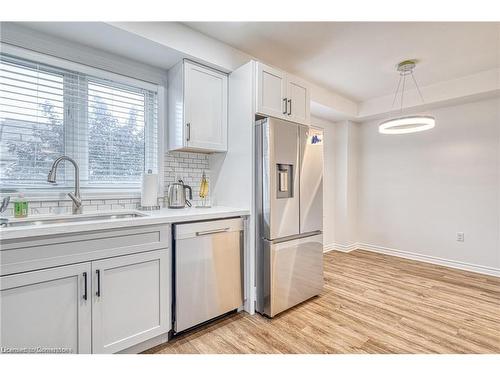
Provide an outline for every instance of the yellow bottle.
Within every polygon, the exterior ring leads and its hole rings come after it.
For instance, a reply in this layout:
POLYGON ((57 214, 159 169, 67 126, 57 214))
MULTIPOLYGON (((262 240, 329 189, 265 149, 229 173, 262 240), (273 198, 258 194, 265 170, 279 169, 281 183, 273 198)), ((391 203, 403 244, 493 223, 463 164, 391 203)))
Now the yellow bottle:
POLYGON ((199 197, 202 198, 202 206, 205 206, 206 204, 206 199, 208 195, 209 189, 209 185, 205 172, 203 172, 201 181, 200 186, 199 197))

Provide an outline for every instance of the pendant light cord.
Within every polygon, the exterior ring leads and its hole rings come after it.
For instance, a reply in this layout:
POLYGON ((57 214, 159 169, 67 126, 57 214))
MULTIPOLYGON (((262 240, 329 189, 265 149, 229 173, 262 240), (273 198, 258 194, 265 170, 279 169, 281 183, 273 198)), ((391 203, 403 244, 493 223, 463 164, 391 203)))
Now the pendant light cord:
POLYGON ((420 97, 423 103, 425 103, 424 99, 417 82, 414 76, 413 70, 412 69, 411 75, 416 87, 420 97))
POLYGON ((399 79, 398 82, 398 83, 394 96, 393 101, 391 107, 391 111, 393 107, 394 109, 394 106, 397 96, 401 82, 402 78, 401 74, 399 79))
POLYGON ((403 74, 403 83, 401 97, 401 101, 400 114, 402 114, 403 110, 403 106, 404 92, 405 88, 406 74, 403 74))
POLYGON ((425 103, 422 93, 414 75, 414 68, 411 68, 411 70, 402 71, 400 72, 400 76, 393 99, 391 107, 391 109, 395 107, 394 106, 396 102, 399 90, 401 86, 401 81, 403 81, 402 85, 401 98, 400 113, 404 112, 403 111, 404 98, 404 94, 406 82, 406 77, 407 75, 411 75, 411 76, 416 88, 422 102, 423 103, 425 103))

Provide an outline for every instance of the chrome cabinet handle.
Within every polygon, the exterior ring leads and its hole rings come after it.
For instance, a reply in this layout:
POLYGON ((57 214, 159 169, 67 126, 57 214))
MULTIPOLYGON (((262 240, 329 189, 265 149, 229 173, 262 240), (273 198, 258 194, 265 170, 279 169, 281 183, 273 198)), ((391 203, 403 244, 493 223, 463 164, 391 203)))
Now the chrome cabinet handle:
POLYGON ((288 99, 289 106, 288 109, 288 115, 291 115, 292 113, 292 100, 290 99, 288 99))
POLYGON ((196 232, 196 236, 200 236, 212 234, 221 233, 229 231, 230 228, 228 227, 225 228, 213 230, 202 231, 196 232))
POLYGON ((285 114, 286 115, 288 111, 287 108, 287 98, 283 98, 284 105, 284 109, 283 114, 285 114))
POLYGON ((96 270, 97 280, 97 287, 96 296, 99 297, 101 296, 101 292, 100 277, 100 270, 96 270))
POLYGON ((87 300, 87 272, 83 272, 84 284, 84 290, 83 299, 86 300, 87 300))
POLYGON ((190 141, 191 136, 190 123, 188 123, 186 124, 187 130, 187 136, 186 140, 189 141, 190 141))

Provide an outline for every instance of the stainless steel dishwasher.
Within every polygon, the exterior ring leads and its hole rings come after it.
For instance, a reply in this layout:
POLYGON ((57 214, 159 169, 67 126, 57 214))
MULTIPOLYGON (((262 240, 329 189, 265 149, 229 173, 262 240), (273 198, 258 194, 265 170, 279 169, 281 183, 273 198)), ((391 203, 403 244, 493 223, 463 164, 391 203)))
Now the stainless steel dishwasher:
POLYGON ((243 304, 242 280, 243 238, 243 220, 239 218, 174 225, 174 285, 174 332, 178 333, 238 308, 243 304))

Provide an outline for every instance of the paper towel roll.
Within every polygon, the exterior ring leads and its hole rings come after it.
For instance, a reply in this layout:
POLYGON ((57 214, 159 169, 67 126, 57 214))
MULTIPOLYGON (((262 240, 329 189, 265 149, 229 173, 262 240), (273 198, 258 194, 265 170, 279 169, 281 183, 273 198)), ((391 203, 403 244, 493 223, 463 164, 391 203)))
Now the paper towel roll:
POLYGON ((151 173, 144 173, 142 178, 141 201, 141 207, 157 206, 158 204, 157 199, 158 201, 158 175, 151 173))

